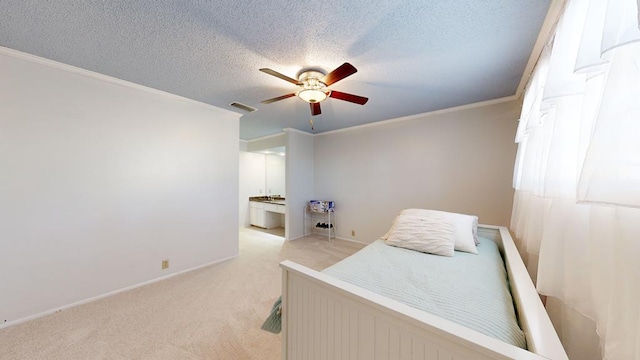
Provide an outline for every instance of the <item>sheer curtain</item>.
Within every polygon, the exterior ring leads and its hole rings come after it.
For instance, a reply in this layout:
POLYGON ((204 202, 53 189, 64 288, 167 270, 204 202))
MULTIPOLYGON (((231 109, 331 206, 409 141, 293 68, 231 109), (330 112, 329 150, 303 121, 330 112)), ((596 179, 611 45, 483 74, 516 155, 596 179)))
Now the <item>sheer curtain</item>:
MULTIPOLYGON (((546 46, 527 86, 516 141, 519 145, 514 174, 515 193, 511 227, 540 293, 557 299, 565 305, 595 322, 603 359, 640 359, 640 53, 639 0, 568 0, 553 37, 546 46)), ((574 336, 561 339, 566 347, 576 347, 583 339, 574 336)))

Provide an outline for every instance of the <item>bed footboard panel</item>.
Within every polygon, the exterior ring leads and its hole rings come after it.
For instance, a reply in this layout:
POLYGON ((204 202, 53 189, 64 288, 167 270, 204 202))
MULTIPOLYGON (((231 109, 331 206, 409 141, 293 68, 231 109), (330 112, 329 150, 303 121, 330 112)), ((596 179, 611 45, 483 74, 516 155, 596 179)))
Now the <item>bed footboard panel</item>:
POLYGON ((540 356, 507 344, 441 318, 426 313, 294 263, 282 262, 283 274, 283 359, 293 360, 308 359, 327 359, 340 360, 351 359, 374 360, 389 359, 434 360, 519 359, 542 360, 540 356))

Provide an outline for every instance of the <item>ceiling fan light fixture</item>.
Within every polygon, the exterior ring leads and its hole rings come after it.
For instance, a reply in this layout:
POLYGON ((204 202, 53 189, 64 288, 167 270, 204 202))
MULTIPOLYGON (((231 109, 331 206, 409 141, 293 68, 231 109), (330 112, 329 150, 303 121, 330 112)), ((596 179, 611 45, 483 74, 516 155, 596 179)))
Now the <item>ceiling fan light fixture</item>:
POLYGON ((298 77, 302 87, 304 89, 297 93, 297 96, 303 100, 309 103, 318 103, 324 101, 329 95, 325 91, 326 86, 320 79, 324 77, 325 73, 314 70, 307 70, 300 73, 298 77))
POLYGON ((312 103, 317 103, 325 100, 328 96, 328 94, 321 90, 315 89, 304 89, 297 94, 298 97, 307 102, 312 103))
MULTIPOLYGON (((316 68, 306 68, 301 70, 298 74, 296 79, 289 77, 269 68, 261 68, 260 71, 279 78, 303 88, 299 91, 290 93, 274 98, 261 101, 264 105, 296 96, 308 103, 312 117, 321 114, 321 107, 320 103, 330 97, 335 99, 363 105, 368 101, 368 98, 356 95, 329 90, 329 86, 357 72, 357 69, 352 65, 346 62, 327 74, 324 70, 316 68)), ((313 130, 313 117, 310 121, 313 130)))

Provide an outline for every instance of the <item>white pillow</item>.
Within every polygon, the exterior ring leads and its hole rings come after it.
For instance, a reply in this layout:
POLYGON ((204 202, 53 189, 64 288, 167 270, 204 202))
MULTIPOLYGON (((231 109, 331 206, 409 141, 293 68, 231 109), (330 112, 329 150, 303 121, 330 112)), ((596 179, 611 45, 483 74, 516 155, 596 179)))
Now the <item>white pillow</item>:
POLYGON ((398 215, 395 220, 390 230, 386 239, 386 244, 394 246, 409 249, 421 252, 450 257, 454 255, 455 235, 455 225, 442 216, 423 217, 419 216, 403 215, 398 215))
POLYGON ((433 210, 421 209, 403 209, 400 214, 424 217, 442 217, 455 224, 455 250, 476 254, 478 254, 476 246, 479 243, 477 239, 477 231, 478 217, 476 216, 454 213, 433 210))

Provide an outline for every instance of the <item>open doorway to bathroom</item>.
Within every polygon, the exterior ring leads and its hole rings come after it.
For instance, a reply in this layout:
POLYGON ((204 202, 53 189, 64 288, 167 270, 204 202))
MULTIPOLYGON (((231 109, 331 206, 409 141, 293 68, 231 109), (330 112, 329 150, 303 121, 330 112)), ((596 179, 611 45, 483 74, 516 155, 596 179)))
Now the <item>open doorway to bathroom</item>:
POLYGON ((285 190, 286 150, 284 146, 268 148, 249 151, 240 151, 239 182, 239 223, 241 228, 247 228, 285 238, 286 195, 285 190))

